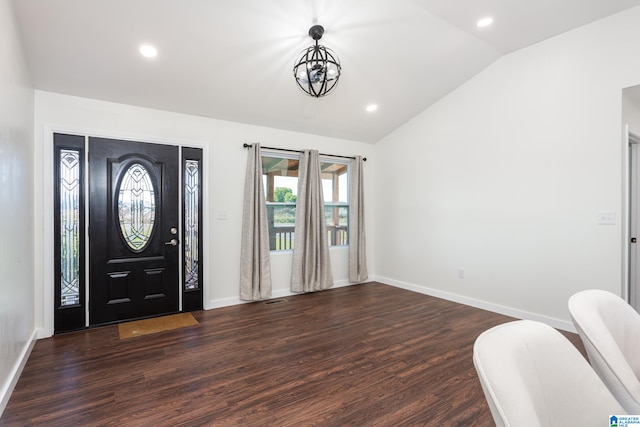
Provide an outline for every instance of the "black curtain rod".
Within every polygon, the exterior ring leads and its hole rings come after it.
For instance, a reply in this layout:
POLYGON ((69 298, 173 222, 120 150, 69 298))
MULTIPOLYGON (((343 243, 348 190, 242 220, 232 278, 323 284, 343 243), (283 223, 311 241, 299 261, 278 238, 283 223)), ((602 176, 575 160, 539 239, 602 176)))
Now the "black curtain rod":
MULTIPOLYGON (((262 146, 260 147, 263 149, 291 152, 299 153, 303 153, 303 151, 290 149, 278 148, 262 146)), ((355 159, 355 157, 346 156, 329 154, 319 153, 319 155, 324 156, 343 158, 350 159, 355 159)), ((242 148, 248 148, 252 146, 252 144, 244 143, 242 148)), ((363 161, 366 161, 368 159, 364 158, 363 157, 363 161)))

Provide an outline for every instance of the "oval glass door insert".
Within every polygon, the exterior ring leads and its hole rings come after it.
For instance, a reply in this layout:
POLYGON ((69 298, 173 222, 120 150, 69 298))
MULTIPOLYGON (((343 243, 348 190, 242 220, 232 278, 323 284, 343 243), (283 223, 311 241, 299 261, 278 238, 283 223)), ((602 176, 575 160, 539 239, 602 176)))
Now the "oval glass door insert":
POLYGON ((148 170, 142 165, 136 162, 122 175, 118 197, 118 215, 122 236, 129 247, 136 252, 144 250, 151 238, 155 223, 156 202, 154 189, 148 170))

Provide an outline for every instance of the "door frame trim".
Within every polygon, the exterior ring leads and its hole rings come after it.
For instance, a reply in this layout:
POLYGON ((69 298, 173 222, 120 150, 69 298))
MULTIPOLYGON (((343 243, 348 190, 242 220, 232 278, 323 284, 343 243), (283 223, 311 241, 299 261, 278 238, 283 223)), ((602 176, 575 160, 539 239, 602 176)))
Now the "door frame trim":
POLYGON ((640 169, 640 136, 632 132, 628 124, 623 125, 623 139, 625 159, 624 164, 626 168, 625 173, 625 178, 623 182, 624 194, 625 209, 622 211, 626 214, 627 218, 624 224, 623 239, 623 260, 625 263, 625 268, 623 268, 624 280, 622 294, 622 298, 638 310, 637 304, 638 298, 638 276, 640 266, 638 262, 638 243, 634 244, 630 242, 632 237, 639 238, 638 233, 640 229, 639 212, 640 197, 636 194, 639 189, 640 169))
MULTIPOLYGON (((35 293, 36 326, 38 322, 38 311, 42 312, 42 326, 37 335, 38 339, 50 337, 54 334, 54 274, 55 270, 54 237, 54 149, 53 137, 54 133, 64 133, 84 136, 86 141, 91 137, 127 140, 137 142, 179 146, 181 151, 181 147, 202 148, 202 183, 204 190, 202 196, 202 207, 203 221, 202 228, 203 254, 211 254, 210 242, 209 201, 210 176, 209 169, 209 142, 200 140, 182 140, 153 135, 117 132, 78 127, 49 124, 45 124, 42 138, 43 168, 43 199, 42 240, 34 242, 36 247, 41 247, 43 260, 42 283, 34 285, 42 288, 35 293)), ((202 283, 204 309, 207 309, 207 302, 209 298, 209 286, 210 256, 206 256, 201 260, 203 268, 202 283)), ((88 160, 86 155, 85 164, 88 160)), ((38 234, 36 230, 36 240, 38 234)))

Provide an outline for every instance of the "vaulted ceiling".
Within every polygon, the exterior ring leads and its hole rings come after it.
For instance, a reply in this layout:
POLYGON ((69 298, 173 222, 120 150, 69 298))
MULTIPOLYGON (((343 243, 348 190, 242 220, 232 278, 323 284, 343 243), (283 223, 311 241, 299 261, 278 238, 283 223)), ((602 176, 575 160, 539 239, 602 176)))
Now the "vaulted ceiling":
POLYGON ((194 0, 12 0, 33 84, 36 89, 226 120, 374 143, 503 56, 513 51, 640 4, 638 0, 194 0), (328 96, 318 99, 307 96, 296 87, 292 70, 297 54, 313 43, 307 32, 316 23, 326 28, 320 43, 332 49, 339 56, 343 71, 338 85, 328 96), (142 43, 154 44, 159 53, 153 60, 142 57, 137 50, 142 43), (493 26, 478 28, 475 22, 486 15, 494 18, 493 26), (364 108, 374 102, 379 108, 368 114, 364 108))

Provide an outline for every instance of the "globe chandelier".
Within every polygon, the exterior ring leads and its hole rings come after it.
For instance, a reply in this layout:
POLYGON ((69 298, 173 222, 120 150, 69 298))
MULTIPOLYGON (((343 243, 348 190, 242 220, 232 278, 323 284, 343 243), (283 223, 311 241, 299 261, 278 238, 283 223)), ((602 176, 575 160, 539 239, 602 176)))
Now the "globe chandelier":
POLYGON ((301 52, 293 68, 294 77, 299 88, 310 96, 318 98, 326 95, 337 85, 341 72, 341 65, 335 53, 331 50, 322 45, 319 45, 318 40, 324 35, 324 28, 320 25, 314 25, 309 30, 309 35, 315 41, 315 45, 309 47, 301 52))

